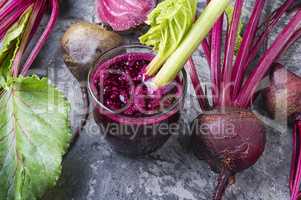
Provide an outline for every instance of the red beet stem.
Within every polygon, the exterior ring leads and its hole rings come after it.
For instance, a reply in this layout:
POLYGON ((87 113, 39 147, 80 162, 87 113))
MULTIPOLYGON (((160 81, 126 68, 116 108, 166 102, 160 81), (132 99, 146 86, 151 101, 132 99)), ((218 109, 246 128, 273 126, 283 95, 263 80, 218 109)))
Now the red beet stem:
POLYGON ((259 64, 247 80, 245 84, 243 86, 238 96, 235 101, 236 106, 244 107, 248 106, 256 89, 260 82, 267 72, 272 64, 278 56, 281 51, 286 45, 289 40, 294 34, 299 26, 301 21, 301 11, 300 9, 290 21, 288 25, 286 25, 282 32, 281 32, 271 46, 265 53, 261 58, 259 64))
POLYGON ((294 182, 295 178, 294 178, 296 174, 297 156, 298 149, 299 145, 297 142, 297 136, 296 127, 294 127, 292 138, 293 147, 292 156, 290 171, 289 183, 291 195, 292 195, 292 192, 294 188, 294 182))
POLYGON ((30 41, 31 39, 38 29, 41 21, 45 13, 45 11, 48 5, 48 1, 46 0, 42 0, 43 4, 41 7, 41 8, 37 16, 30 35, 30 41))
POLYGON ((216 23, 214 27, 212 32, 211 45, 212 50, 211 51, 211 61, 210 65, 211 69, 211 76, 212 88, 213 102, 213 106, 219 105, 218 104, 220 100, 219 96, 220 94, 220 82, 221 76, 220 78, 221 70, 221 53, 222 39, 223 19, 224 16, 221 16, 219 20, 216 23))
POLYGON ((221 89, 222 94, 221 101, 221 105, 226 106, 231 106, 232 102, 230 97, 231 87, 231 78, 233 62, 235 46, 236 45, 238 30, 240 20, 241 12, 242 14, 242 9, 244 2, 244 0, 237 0, 235 4, 234 11, 234 12, 229 30, 227 36, 225 48, 224 64, 223 69, 223 77, 221 89))
POLYGON ((13 76, 17 77, 19 72, 19 68, 21 61, 23 55, 25 51, 29 41, 29 37, 33 26, 38 14, 40 9, 41 9, 42 3, 42 1, 36 1, 33 6, 33 10, 30 17, 24 32, 22 37, 19 49, 15 57, 12 67, 12 72, 13 76))
MULTIPOLYGON (((272 12, 264 21, 258 28, 258 31, 262 30, 262 28, 265 28, 265 31, 263 31, 258 39, 263 36, 263 34, 268 34, 271 32, 265 33, 266 31, 267 30, 271 31, 271 30, 276 23, 278 22, 285 12, 287 12, 287 11, 292 4, 293 4, 294 0, 286 0, 283 4, 272 12)), ((255 40, 253 44, 254 44, 259 41, 257 40, 255 40)))
POLYGON ((229 180, 230 178, 233 174, 228 170, 224 168, 223 168, 220 174, 219 173, 218 181, 215 191, 213 195, 213 200, 221 200, 229 183, 229 180))
POLYGON ((299 190, 301 182, 301 150, 300 146, 301 134, 301 119, 297 119, 294 126, 293 133, 293 151, 291 164, 290 181, 291 200, 298 200, 301 195, 300 191, 299 190))
POLYGON ((266 22, 267 24, 264 23, 263 25, 271 25, 275 23, 277 23, 284 13, 288 11, 288 10, 292 5, 294 2, 294 0, 285 0, 287 1, 283 4, 273 12, 270 16, 271 17, 268 17, 266 22))
MULTIPOLYGON (((212 40, 212 30, 210 30, 208 34, 207 39, 206 39, 208 43, 210 52, 211 52, 212 46, 211 48, 212 40)), ((210 0, 207 0, 207 4, 206 2, 207 6, 210 2, 210 0)))
POLYGON ((244 74, 248 66, 249 65, 245 65, 245 64, 248 59, 249 54, 251 49, 249 48, 253 41, 255 36, 256 30, 257 30, 261 14, 264 7, 265 1, 266 0, 256 0, 256 2, 253 11, 251 15, 250 20, 247 25, 246 30, 244 34, 242 43, 240 48, 239 49, 232 73, 232 81, 234 82, 234 86, 232 94, 232 100, 236 97, 239 92, 243 80, 244 74))
POLYGON ((0 15, 1 23, 4 18, 5 20, 5 17, 11 14, 11 12, 12 14, 15 9, 16 11, 16 7, 19 6, 20 2, 22 5, 22 1, 20 0, 16 0, 14 1, 10 1, 7 5, 6 3, 8 2, 3 2, 2 6, 6 5, 5 6, 5 8, 1 10, 0 11, 0 15))
POLYGON ((4 38, 3 37, 7 31, 20 17, 24 12, 31 4, 29 3, 24 3, 16 8, 16 10, 12 15, 8 16, 5 20, 1 21, 0 28, 0 38, 4 38))
POLYGON ((301 28, 299 28, 289 40, 286 45, 281 51, 278 56, 277 58, 278 60, 280 56, 281 58, 281 54, 282 55, 287 52, 287 51, 290 47, 292 45, 299 39, 300 39, 301 35, 301 28))
POLYGON ((51 4, 52 10, 50 18, 48 23, 42 35, 37 43, 35 47, 32 51, 29 57, 24 65, 24 67, 21 73, 21 75, 25 76, 28 72, 28 71, 32 64, 35 59, 42 48, 46 42, 50 34, 54 27, 57 20, 59 9, 59 7, 58 0, 51 0, 51 4))
POLYGON ((2 0, 0 3, 0 9, 9 1, 7 0, 2 0))
POLYGON ((198 73, 197 72, 196 67, 192 58, 190 58, 186 66, 186 70, 187 70, 190 76, 194 89, 196 93, 197 99, 201 108, 203 111, 208 110, 210 106, 209 105, 208 99, 207 99, 205 94, 202 88, 200 81, 198 77, 198 73))
MULTIPOLYGON (((246 68, 250 65, 257 55, 260 49, 266 40, 268 36, 275 27, 283 15, 287 10, 290 6, 292 4, 293 0, 287 0, 285 3, 273 12, 266 22, 261 25, 262 26, 267 26, 253 43, 252 51, 251 51, 247 61, 244 68, 246 68)), ((260 27, 257 29, 260 30, 260 27)))
POLYGON ((289 9, 288 12, 293 12, 295 10, 300 8, 301 6, 301 1, 299 0, 295 0, 294 2, 289 9))
POLYGON ((201 44, 202 48, 204 52, 205 57, 208 63, 209 66, 211 64, 211 60, 210 55, 211 50, 208 42, 206 38, 201 44))

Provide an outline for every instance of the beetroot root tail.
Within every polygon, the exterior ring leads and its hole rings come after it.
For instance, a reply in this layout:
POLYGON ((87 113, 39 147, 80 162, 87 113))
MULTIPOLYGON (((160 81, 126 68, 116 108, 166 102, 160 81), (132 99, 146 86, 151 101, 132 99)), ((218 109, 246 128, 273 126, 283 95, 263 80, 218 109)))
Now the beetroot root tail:
POLYGON ((219 175, 217 182, 217 185, 215 191, 213 195, 213 200, 222 200, 222 198, 224 194, 226 189, 229 184, 230 177, 233 175, 230 171, 224 168, 219 175))

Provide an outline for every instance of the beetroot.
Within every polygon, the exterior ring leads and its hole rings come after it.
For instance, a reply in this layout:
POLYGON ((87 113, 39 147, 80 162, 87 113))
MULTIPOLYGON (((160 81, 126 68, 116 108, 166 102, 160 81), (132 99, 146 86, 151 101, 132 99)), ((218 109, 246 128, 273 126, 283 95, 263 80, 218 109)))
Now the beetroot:
POLYGON ((244 109, 231 108, 224 110, 217 109, 203 114, 196 119, 193 124, 194 135, 193 138, 193 149, 198 157, 207 161, 213 171, 220 173, 216 190, 213 199, 217 200, 221 199, 224 192, 229 182, 229 178, 237 173, 246 169, 256 163, 256 162, 262 154, 264 150, 266 138, 265 137, 265 129, 263 125, 252 112, 244 109))
POLYGON ((116 31, 125 31, 135 27, 142 24, 146 19, 148 14, 156 5, 156 0, 96 0, 97 9, 98 17, 104 22, 108 24, 116 31))
POLYGON ((287 121, 294 123, 293 130, 293 149, 289 182, 291 193, 291 200, 297 200, 301 195, 299 191, 301 180, 301 139, 301 78, 286 69, 281 64, 276 64, 273 69, 270 76, 271 85, 263 92, 263 96, 265 100, 266 108, 269 113, 275 120, 280 121, 287 121))
MULTIPOLYGON (((199 82, 196 78, 195 72, 190 74, 201 108, 206 112, 194 120, 193 127, 193 138, 192 143, 195 154, 200 158, 205 160, 211 166, 212 170, 219 173, 218 183, 213 198, 215 200, 220 200, 227 186, 231 181, 230 177, 252 166, 260 157, 264 151, 266 139, 265 136, 265 129, 263 125, 250 110, 252 102, 255 98, 255 94, 257 87, 270 69, 274 61, 278 59, 301 35, 300 23, 301 17, 301 10, 299 9, 264 53, 260 54, 260 59, 256 62, 255 58, 268 36, 291 6, 294 0, 287 0, 279 7, 260 25, 261 14, 266 1, 262 0, 256 0, 240 44, 237 44, 238 32, 244 0, 236 0, 233 11, 232 20, 225 21, 222 17, 217 21, 212 31, 203 42, 202 46, 210 67, 212 88, 212 97, 209 96, 207 92, 201 91, 199 82), (256 65, 252 70, 250 76, 247 72, 252 62, 256 65), (227 23, 228 31, 223 31, 224 23, 227 23), (210 99, 212 103, 209 107, 205 104, 210 99), (235 48, 237 45, 239 46, 236 55, 235 48), (211 108, 213 111, 208 112, 211 108), (225 41, 221 39, 225 37, 225 41)), ((187 66, 190 72, 196 71, 193 62, 189 61, 187 66)), ((301 181, 301 170, 296 172, 296 182, 301 181)), ((300 102, 300 98, 295 98, 296 95, 290 99, 300 102)), ((187 48, 186 45, 182 53, 184 55, 187 48)), ((294 187, 297 188, 298 184, 293 183, 294 187)), ((175 57, 181 54, 175 53, 175 57)))
MULTIPOLYGON (((272 65, 301 35, 301 8, 297 10, 270 45, 266 46, 264 52, 260 52, 271 33, 279 23, 283 16, 292 6, 295 0, 286 0, 261 23, 262 15, 267 0, 255 0, 248 22, 241 22, 243 7, 247 1, 243 0, 236 0, 233 9, 230 13, 224 11, 231 0, 210 0, 201 15, 180 43, 177 48, 167 59, 152 81, 158 87, 168 84, 182 67, 186 64, 201 108, 206 114, 200 116, 194 121, 193 146, 196 154, 207 161, 212 169, 220 173, 217 189, 213 199, 220 200, 229 181, 229 177, 255 164, 263 152, 265 145, 265 134, 264 127, 251 111, 251 105, 256 96, 256 90, 269 71, 272 65), (189 58, 198 47, 201 42, 210 68, 211 86, 201 84, 198 78, 193 60, 189 58), (245 32, 239 31, 240 23, 246 24, 245 32), (213 27, 211 34, 207 32, 213 27), (205 112, 212 108, 213 112, 205 112), (224 16, 228 16, 226 21, 224 16), (224 31, 226 26, 228 30, 224 31)), ((161 41, 153 40, 151 44, 155 46, 165 44, 166 40, 161 41)), ((166 33, 165 37, 174 37, 173 31, 170 35, 166 33)))
POLYGON ((86 80, 88 73, 89 69, 96 63, 98 58, 105 52, 109 50, 122 44, 122 37, 117 34, 117 33, 105 30, 101 26, 82 21, 80 21, 71 25, 66 31, 63 36, 61 40, 61 45, 63 52, 64 61, 74 76, 80 81, 86 80))
POLYGON ((265 101, 266 108, 272 118, 276 119, 279 121, 283 121, 287 119, 292 122, 293 115, 297 113, 297 112, 301 112, 301 78, 285 69, 282 65, 278 64, 273 67, 274 68, 270 76, 271 85, 267 88, 263 94, 265 101))

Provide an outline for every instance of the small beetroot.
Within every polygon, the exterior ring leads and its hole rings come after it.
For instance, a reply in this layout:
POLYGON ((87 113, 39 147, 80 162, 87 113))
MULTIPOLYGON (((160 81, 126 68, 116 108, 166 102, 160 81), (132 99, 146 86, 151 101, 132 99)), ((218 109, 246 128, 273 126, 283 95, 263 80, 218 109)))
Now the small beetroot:
POLYGON ((138 26, 142 24, 146 19, 148 14, 156 5, 156 0, 96 0, 96 3, 98 16, 103 22, 108 24, 116 31, 125 31, 138 26))
POLYGON ((80 81, 86 80, 88 73, 89 69, 95 65, 99 57, 105 52, 122 44, 123 40, 121 36, 116 33, 103 29, 101 26, 82 21, 80 21, 71 25, 66 31, 63 36, 61 40, 61 45, 63 52, 64 61, 74 76, 80 81))

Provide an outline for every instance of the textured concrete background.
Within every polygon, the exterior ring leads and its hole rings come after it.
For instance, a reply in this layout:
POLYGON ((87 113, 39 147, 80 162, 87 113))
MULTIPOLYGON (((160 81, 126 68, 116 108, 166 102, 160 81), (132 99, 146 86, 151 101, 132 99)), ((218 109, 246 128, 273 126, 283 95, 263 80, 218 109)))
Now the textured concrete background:
MULTIPOLYGON (((46 195, 45 199, 54 200, 183 200, 205 200, 210 199, 216 178, 216 174, 212 173, 206 163, 196 159, 189 149, 180 145, 178 137, 173 136, 161 150, 146 157, 138 159, 130 159, 114 153, 102 137, 92 117, 78 140, 66 157, 63 166, 63 173, 57 187, 46 195)), ((285 127, 275 123, 267 118, 260 116, 268 126, 266 151, 256 165, 237 176, 236 184, 228 188, 225 196, 225 200, 280 200, 289 199, 289 192, 287 183, 289 171, 291 148, 291 139, 289 131, 285 127)), ((59 40, 68 26, 76 20, 83 20, 95 22, 94 0, 63 0, 60 19, 52 36, 35 64, 34 72, 49 76, 53 82, 61 88, 72 102, 73 111, 72 116, 73 126, 78 127, 81 118, 82 106, 79 90, 79 85, 63 63, 59 44, 59 40)), ((193 90, 190 85, 183 116, 188 123, 201 112, 197 109, 191 109, 196 103, 193 90)), ((296 46, 282 59, 290 68, 296 70, 300 59, 301 44, 296 46)), ((194 58, 197 64, 202 67, 200 73, 202 79, 206 79, 207 72, 206 67, 206 62, 198 52, 194 58)), ((270 0, 267 12, 281 0, 270 0)), ((249 7, 254 1, 247 1, 249 5, 244 10, 246 14, 250 11, 249 7)), ((131 39, 136 36, 131 35, 131 39)))

